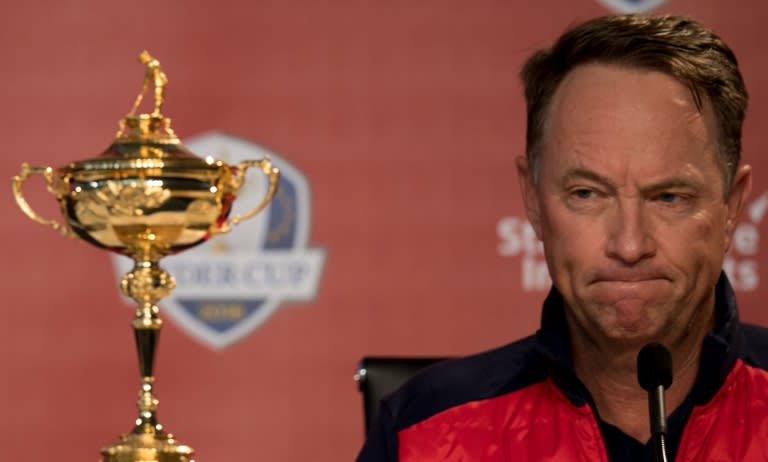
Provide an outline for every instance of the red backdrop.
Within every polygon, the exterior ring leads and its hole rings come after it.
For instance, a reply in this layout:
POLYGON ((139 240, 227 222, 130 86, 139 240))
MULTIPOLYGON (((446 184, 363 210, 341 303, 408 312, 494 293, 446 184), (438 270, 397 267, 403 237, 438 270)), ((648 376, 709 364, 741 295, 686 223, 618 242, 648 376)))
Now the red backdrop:
MULTIPOLYGON (((10 179, 23 163, 58 166, 98 154, 110 143, 118 120, 130 108, 144 73, 135 56, 145 47, 160 60, 170 79, 165 110, 182 138, 218 129, 270 148, 302 172, 311 186, 310 245, 326 249, 325 266, 314 301, 286 304, 249 335, 223 349, 212 349, 170 320, 165 324, 157 364, 161 423, 197 450, 197 461, 255 460, 328 461, 352 460, 363 439, 361 405, 352 376, 358 358, 367 354, 461 355, 496 346, 534 331, 538 323, 541 257, 524 232, 513 159, 524 150, 524 107, 516 74, 525 57, 574 22, 610 11, 595 0, 541 0, 534 2, 490 0, 356 1, 139 1, 124 3, 79 0, 64 2, 5 2, 0 8, 0 95, 1 177, 10 179)), ((8 189, 0 205, 5 224, 0 229, 3 299, 0 342, 2 418, 0 440, 4 460, 97 460, 98 450, 132 425, 138 376, 130 324, 133 309, 118 294, 111 256, 80 242, 68 240, 22 216, 8 189)), ((763 1, 670 0, 657 11, 693 15, 719 32, 738 54, 751 95, 744 145, 745 158, 755 166, 757 181, 732 266, 745 320, 768 323, 761 301, 768 295, 768 256, 761 246, 763 195, 767 193, 764 128, 768 119, 768 68, 766 64, 768 4, 763 1)), ((39 185, 29 185, 28 198, 42 214, 57 214, 55 203, 39 185)))

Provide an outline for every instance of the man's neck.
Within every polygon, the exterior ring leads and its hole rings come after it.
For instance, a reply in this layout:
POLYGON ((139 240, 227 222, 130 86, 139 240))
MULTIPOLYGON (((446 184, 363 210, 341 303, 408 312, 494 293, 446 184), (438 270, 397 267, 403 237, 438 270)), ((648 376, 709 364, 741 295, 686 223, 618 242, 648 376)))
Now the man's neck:
MULTIPOLYGON (((636 359, 641 346, 627 347, 616 342, 602 342, 579 334, 578 328, 571 328, 571 339, 573 363, 576 374, 590 392, 600 417, 604 421, 617 427, 625 433, 641 442, 647 441, 650 437, 648 402, 647 392, 640 387, 637 380, 636 359)), ((666 401, 668 414, 675 410, 684 400, 694 385, 698 372, 703 338, 714 325, 714 309, 683 336, 661 342, 670 346, 673 360, 674 376, 673 384, 666 392, 666 401)))

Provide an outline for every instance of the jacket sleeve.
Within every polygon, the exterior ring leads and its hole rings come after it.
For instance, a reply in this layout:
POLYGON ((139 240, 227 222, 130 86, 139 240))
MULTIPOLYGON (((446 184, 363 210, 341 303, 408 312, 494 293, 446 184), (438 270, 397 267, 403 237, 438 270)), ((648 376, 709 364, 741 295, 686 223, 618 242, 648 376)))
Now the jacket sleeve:
POLYGON ((356 462, 398 462, 398 454, 397 433, 394 427, 394 420, 386 401, 382 401, 378 415, 371 428, 362 449, 357 457, 356 462))

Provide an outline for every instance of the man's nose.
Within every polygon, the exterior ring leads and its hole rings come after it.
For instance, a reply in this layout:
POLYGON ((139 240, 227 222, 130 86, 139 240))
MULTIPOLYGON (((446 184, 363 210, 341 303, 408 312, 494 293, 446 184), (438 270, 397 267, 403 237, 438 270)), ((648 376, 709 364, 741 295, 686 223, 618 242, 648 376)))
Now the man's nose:
POLYGON ((657 247, 655 238, 653 234, 653 224, 643 209, 642 200, 632 200, 617 204, 613 211, 607 216, 608 237, 606 245, 606 253, 611 258, 619 260, 625 264, 633 264, 655 255, 657 247))

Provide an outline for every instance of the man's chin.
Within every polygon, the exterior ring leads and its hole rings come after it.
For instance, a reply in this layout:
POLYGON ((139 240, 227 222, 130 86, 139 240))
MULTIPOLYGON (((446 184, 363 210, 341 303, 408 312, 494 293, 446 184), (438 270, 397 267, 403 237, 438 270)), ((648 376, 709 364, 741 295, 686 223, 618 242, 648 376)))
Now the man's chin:
POLYGON ((628 347, 642 346, 653 341, 657 341, 660 337, 660 329, 645 321, 627 322, 614 322, 608 325, 604 325, 600 332, 604 336, 607 341, 628 347))
POLYGON ((598 327, 603 337, 609 341, 635 345, 647 343, 659 338, 662 327, 652 319, 650 307, 631 301, 630 303, 616 304, 606 308, 603 312, 603 319, 598 321, 598 327))
POLYGON ((597 316, 598 324, 605 336, 613 340, 638 340, 649 340, 657 337, 662 327, 658 321, 658 312, 664 311, 664 307, 648 299, 636 297, 628 297, 597 305, 600 307, 592 313, 597 316))

